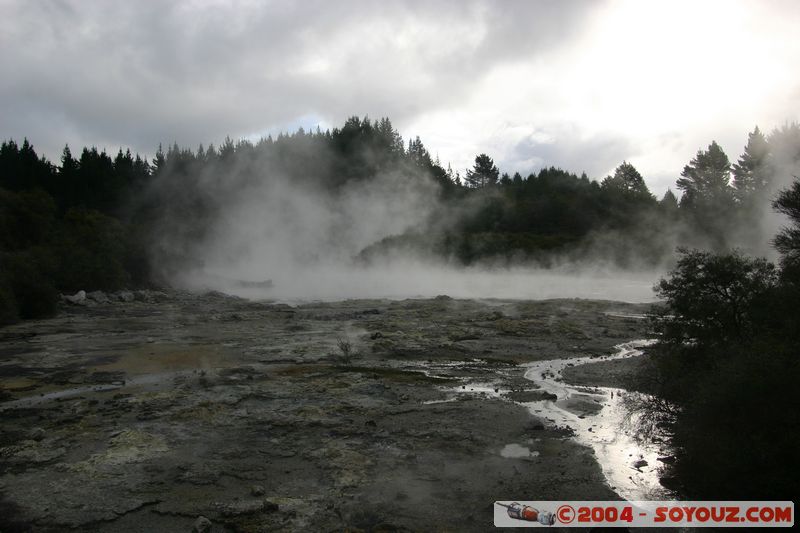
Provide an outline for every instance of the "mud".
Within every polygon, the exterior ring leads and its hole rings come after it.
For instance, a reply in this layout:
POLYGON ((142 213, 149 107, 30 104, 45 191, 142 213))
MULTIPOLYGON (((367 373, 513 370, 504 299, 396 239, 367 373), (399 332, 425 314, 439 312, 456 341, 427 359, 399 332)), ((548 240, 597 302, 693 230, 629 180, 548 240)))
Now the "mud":
POLYGON ((392 301, 368 300, 290 305, 247 301, 219 294, 195 295, 170 291, 145 301, 65 307, 57 318, 0 328, 0 531, 190 531, 200 516, 210 519, 214 531, 407 531, 484 531, 491 528, 494 500, 616 499, 590 449, 576 443, 569 431, 534 417, 519 402, 537 397, 519 364, 538 360, 610 354, 618 343, 646 336, 646 322, 634 318, 647 310, 647 305, 585 300, 514 301, 437 299, 392 301))

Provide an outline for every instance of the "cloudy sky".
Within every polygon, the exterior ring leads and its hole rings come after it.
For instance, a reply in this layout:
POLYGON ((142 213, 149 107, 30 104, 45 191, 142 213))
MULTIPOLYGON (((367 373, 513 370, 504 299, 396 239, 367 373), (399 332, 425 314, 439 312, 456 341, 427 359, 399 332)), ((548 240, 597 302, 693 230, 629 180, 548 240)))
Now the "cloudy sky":
POLYGON ((92 144, 115 152, 121 145, 150 156, 160 142, 194 146, 222 140, 225 136, 254 138, 277 131, 341 125, 349 115, 389 116, 405 138, 419 134, 430 151, 462 172, 480 151, 490 154, 503 171, 527 173, 549 164, 601 178, 623 160, 634 162, 655 192, 663 192, 697 150, 715 138, 735 160, 755 124, 766 130, 800 117, 800 2, 790 0, 450 1, 184 1, 0 0, 0 138, 29 138, 37 149, 56 160, 66 142, 74 148, 92 144))

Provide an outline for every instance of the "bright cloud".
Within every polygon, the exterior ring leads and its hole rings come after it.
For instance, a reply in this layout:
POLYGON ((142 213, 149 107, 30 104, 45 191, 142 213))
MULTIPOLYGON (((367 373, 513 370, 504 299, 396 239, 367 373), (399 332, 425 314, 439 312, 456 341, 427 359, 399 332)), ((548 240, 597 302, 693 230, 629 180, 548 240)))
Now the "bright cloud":
POLYGON ((462 173, 480 151, 489 153, 504 171, 526 173, 551 164, 601 179, 625 158, 638 167, 656 192, 664 192, 695 152, 715 138, 735 160, 756 123, 766 130, 800 117, 800 41, 794 37, 800 24, 800 3, 789 1, 643 1, 395 2, 125 2, 56 0, 37 2, 4 0, 0 34, 0 137, 27 137, 51 158, 57 158, 63 145, 127 146, 151 154, 159 143, 199 144, 296 128, 337 125, 350 115, 389 116, 406 137, 419 135, 433 153, 462 173))

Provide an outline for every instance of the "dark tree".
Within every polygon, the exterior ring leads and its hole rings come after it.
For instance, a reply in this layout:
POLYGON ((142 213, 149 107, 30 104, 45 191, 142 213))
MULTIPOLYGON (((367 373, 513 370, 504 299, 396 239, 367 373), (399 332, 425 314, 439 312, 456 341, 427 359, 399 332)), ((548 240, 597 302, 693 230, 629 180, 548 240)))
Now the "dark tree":
POLYGON ((728 157, 714 140, 705 151, 699 151, 694 159, 684 167, 676 186, 684 192, 679 205, 686 213, 696 232, 705 235, 714 249, 723 250, 727 248, 730 238, 730 229, 735 218, 733 190, 730 184, 730 163, 728 157))
POLYGON ((427 168, 433 165, 430 154, 418 136, 414 139, 409 141, 407 153, 410 160, 419 167, 427 168))
POLYGON ((670 277, 661 280, 656 287, 656 292, 667 304, 667 312, 661 322, 662 342, 671 344, 678 348, 699 343, 706 347, 734 341, 738 342, 751 338, 754 331, 753 321, 750 315, 753 301, 773 288, 777 282, 777 272, 772 264, 763 259, 752 259, 736 253, 721 255, 698 251, 683 251, 676 268, 670 273, 670 277))
POLYGON ((691 208, 712 205, 728 204, 732 196, 732 191, 730 187, 730 161, 717 142, 713 140, 706 151, 698 151, 696 156, 689 164, 685 166, 677 183, 678 188, 684 192, 681 201, 682 206, 691 208))
POLYGON ((632 164, 624 161, 615 171, 614 175, 606 177, 601 184, 603 188, 617 191, 631 198, 637 199, 650 200, 653 198, 642 176, 632 164))
POLYGON ((771 172, 769 168, 768 161, 770 150, 767 140, 757 126, 748 137, 748 142, 742 155, 733 167, 733 178, 734 196, 739 203, 746 205, 762 199, 764 194, 768 191, 771 180, 771 172))
POLYGON ((800 270, 800 181, 795 181, 790 188, 780 192, 773 205, 776 210, 789 218, 791 224, 783 228, 775 238, 774 242, 776 249, 782 254, 782 264, 785 269, 789 269, 796 273, 800 270))
POLYGON ((660 205, 666 210, 672 211, 673 210, 677 210, 678 206, 678 201, 671 189, 667 189, 664 195, 660 201, 660 205))
POLYGON ((475 163, 473 168, 468 170, 465 179, 467 186, 474 188, 481 188, 496 184, 499 177, 499 171, 490 157, 485 154, 481 154, 475 157, 475 163))

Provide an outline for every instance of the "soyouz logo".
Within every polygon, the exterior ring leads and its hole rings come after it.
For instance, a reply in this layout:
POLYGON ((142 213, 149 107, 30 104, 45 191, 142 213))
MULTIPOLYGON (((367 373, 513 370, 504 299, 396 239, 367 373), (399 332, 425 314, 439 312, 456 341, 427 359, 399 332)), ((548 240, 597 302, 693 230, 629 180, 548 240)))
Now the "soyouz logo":
POLYGON ((498 527, 592 527, 596 526, 617 527, 794 527, 794 503, 790 501, 553 501, 496 501, 494 506, 494 525, 498 527))

